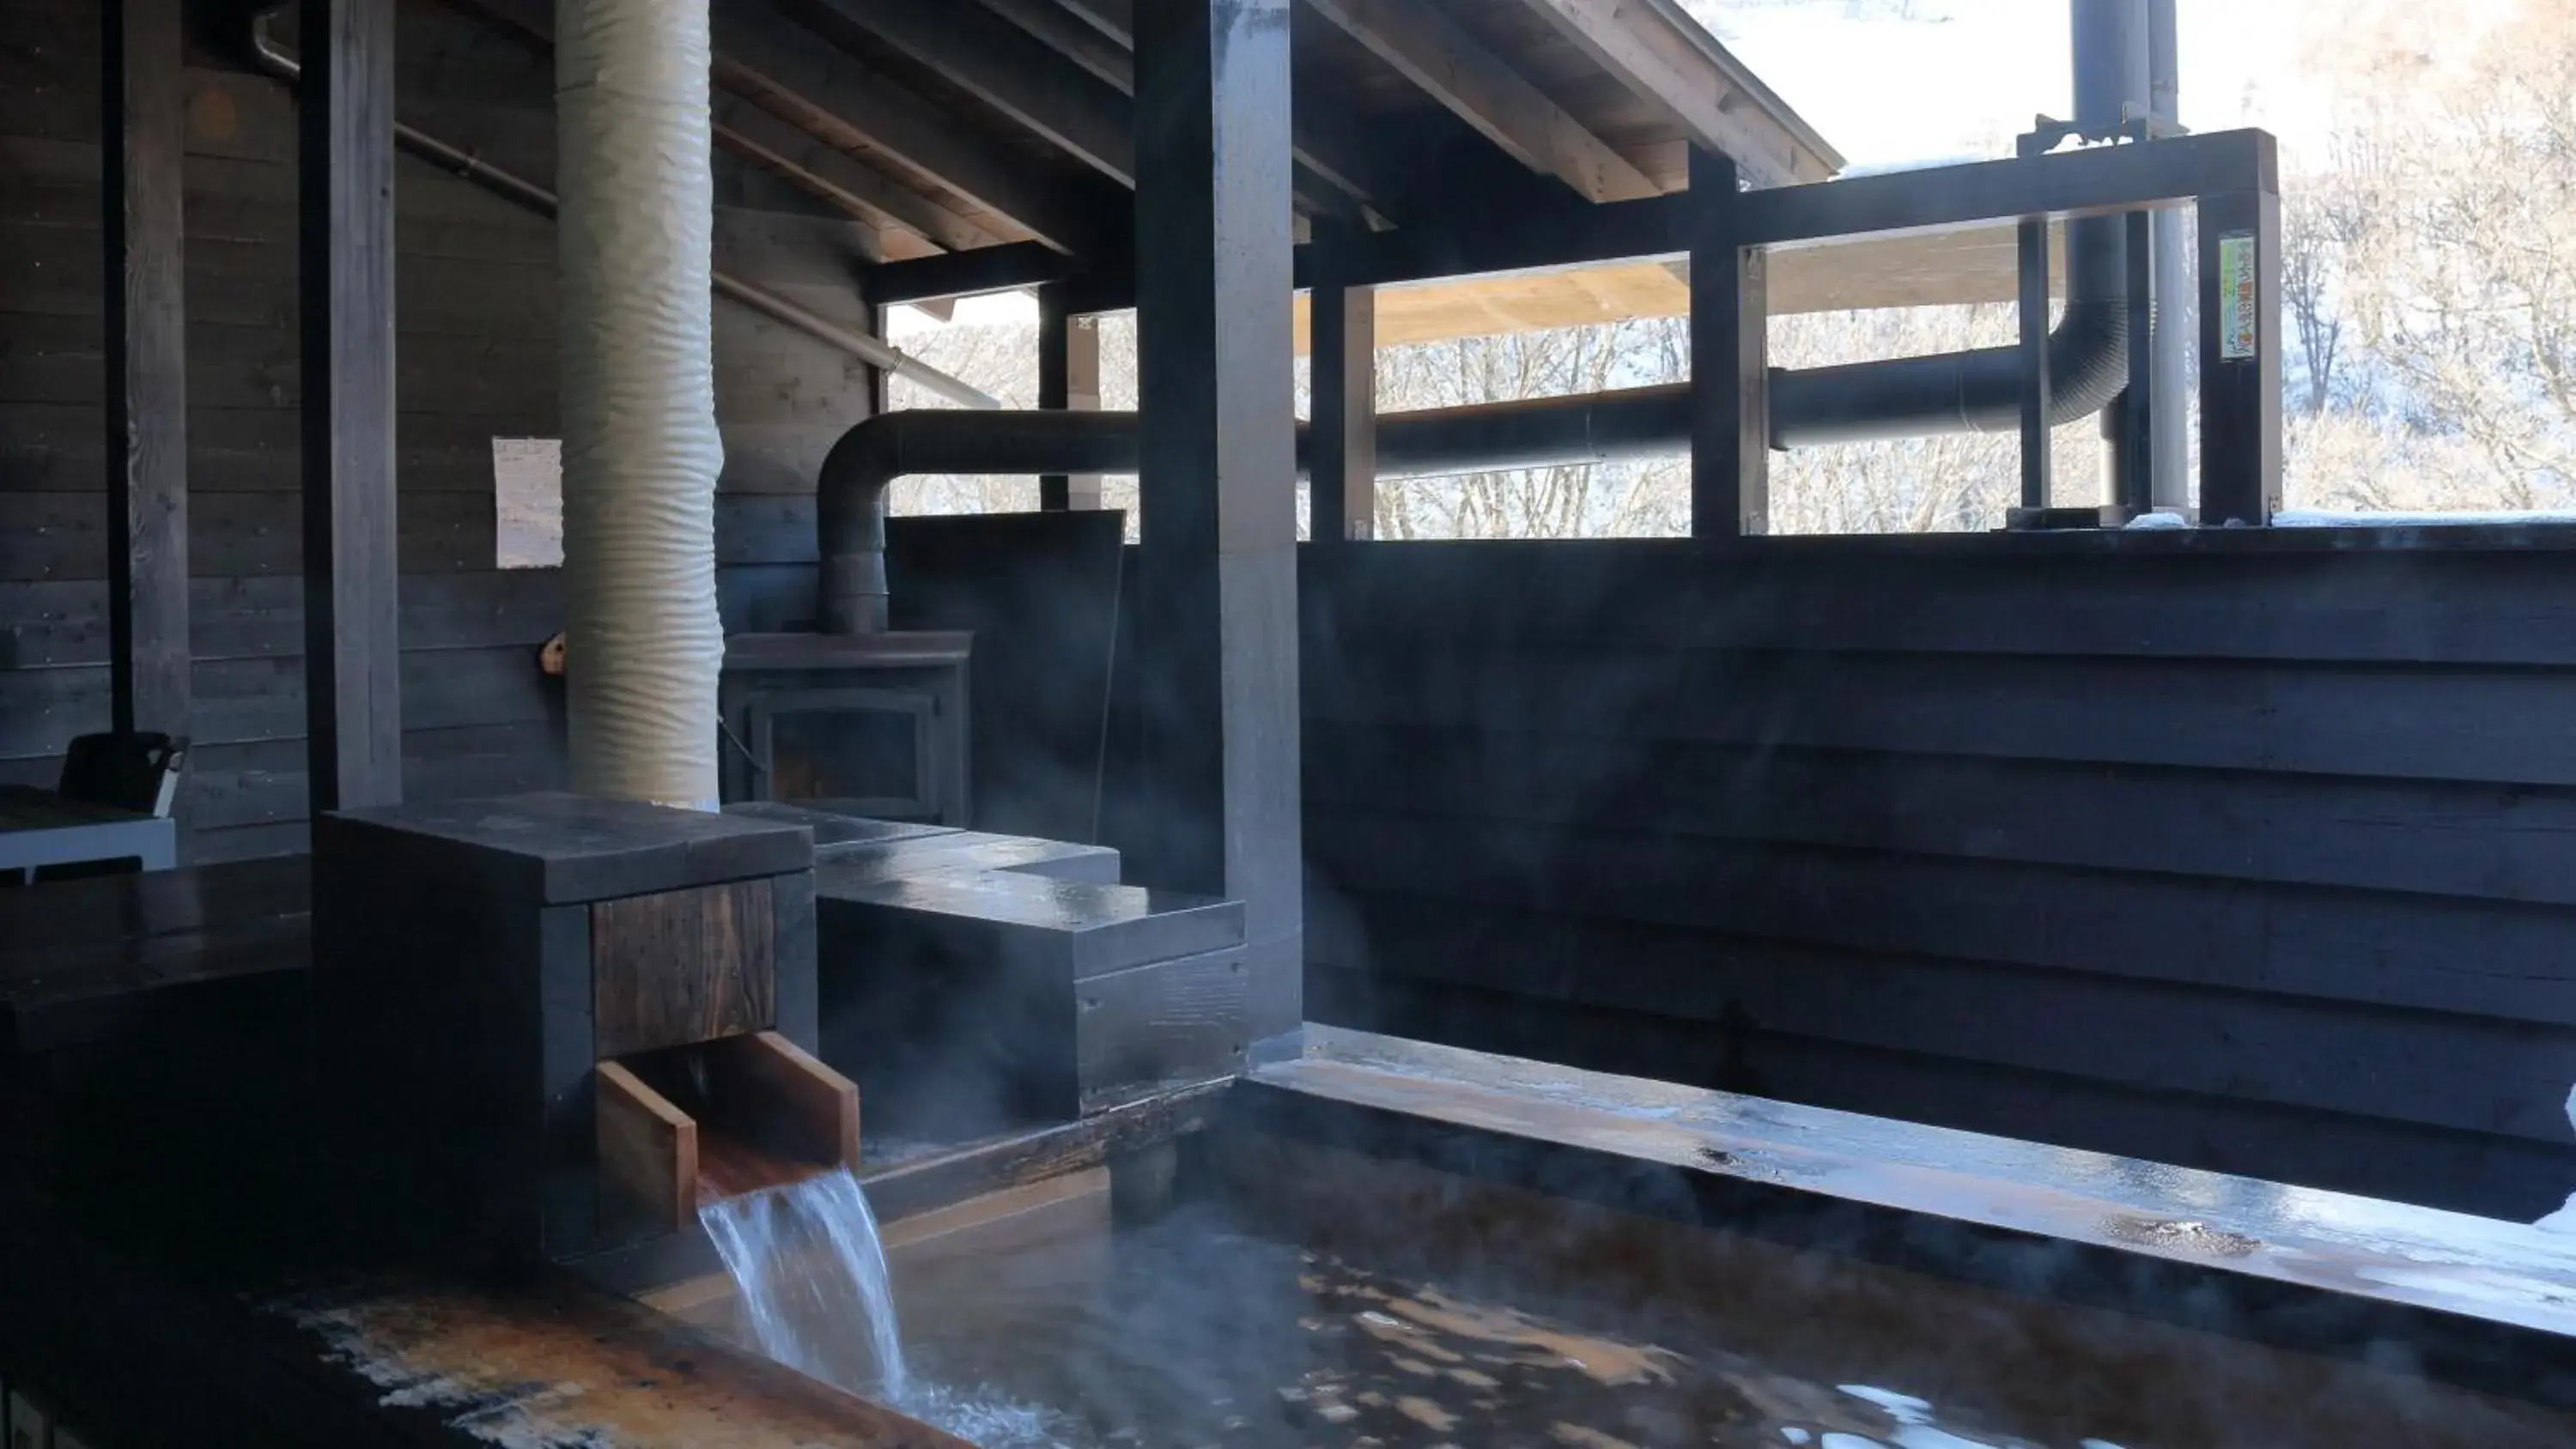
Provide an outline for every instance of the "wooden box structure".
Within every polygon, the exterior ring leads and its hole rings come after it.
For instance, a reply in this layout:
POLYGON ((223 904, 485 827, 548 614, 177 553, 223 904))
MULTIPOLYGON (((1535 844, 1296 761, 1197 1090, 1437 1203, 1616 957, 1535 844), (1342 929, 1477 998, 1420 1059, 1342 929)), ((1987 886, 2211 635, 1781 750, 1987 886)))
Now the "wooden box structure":
POLYGON ((810 1057, 816 1014, 811 833, 793 824, 556 794, 341 812, 316 822, 313 956, 336 1092, 345 1097, 349 1167, 362 1200, 393 1206, 433 1237, 473 1236, 549 1258, 691 1224, 699 1195, 857 1160, 857 1092, 810 1057))
POLYGON ((1248 1043, 1243 906, 1233 901, 1006 869, 958 868, 924 847, 916 870, 895 859, 845 855, 817 869, 824 1059, 863 1081, 897 1136, 957 1137, 1096 1114, 1180 1085, 1224 1078, 1244 1070, 1248 1043))

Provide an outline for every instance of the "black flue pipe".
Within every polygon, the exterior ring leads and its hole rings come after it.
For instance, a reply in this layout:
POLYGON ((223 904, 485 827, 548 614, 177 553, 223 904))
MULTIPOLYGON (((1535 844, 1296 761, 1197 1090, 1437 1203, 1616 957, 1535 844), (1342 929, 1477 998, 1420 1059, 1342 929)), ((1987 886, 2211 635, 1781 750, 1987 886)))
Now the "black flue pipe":
MULTIPOLYGON (((2019 428, 2022 368, 2016 346, 1771 373, 1769 442, 1781 449, 1968 431, 2009 431, 2019 428)), ((2067 281, 2064 313, 2049 337, 2052 426, 2100 412, 2127 384, 2127 330, 2125 221, 2109 216, 2073 219, 2066 226, 2067 281)), ((2089 139, 2109 139, 2150 106, 2147 0, 2072 0, 2070 12, 2076 131, 2089 139)))
MULTIPOLYGON (((896 477, 923 473, 1016 474, 1135 472, 1139 448, 1136 413, 1128 412, 904 410, 857 423, 832 449, 818 478, 819 624, 827 632, 874 632, 886 629, 887 597, 883 555, 885 493, 896 477)), ((1381 415, 1378 424, 1377 469, 1384 476, 1418 476, 1616 461, 1670 454, 1690 441, 1689 387, 1679 385, 1381 415)), ((1769 439, 1775 449, 2018 427, 2022 378, 2018 350, 2010 346, 1771 373, 1769 439)), ((2079 218, 2067 224, 2068 279, 2064 314, 2049 338, 2052 425, 2098 413, 2126 384, 2128 327, 2124 222, 2113 216, 2079 218)), ((2148 106, 2147 0, 2071 0, 2077 131, 2106 139, 2148 106)), ((1297 467, 1304 472, 1305 434, 1300 425, 1297 467)))
MULTIPOLYGON (((849 429, 828 454, 818 477, 819 627, 830 633, 880 632, 887 627, 887 590, 883 553, 886 491, 897 477, 933 473, 1133 473, 1139 468, 1139 418, 1132 412, 1035 410, 974 412, 910 409, 878 415, 849 429)), ((1639 459, 1669 453, 1675 440, 1688 437, 1688 385, 1667 385, 1596 394, 1383 415, 1378 428, 1378 470, 1392 477, 1639 459)), ((1302 421, 1296 433, 1296 468, 1301 477, 1306 469, 1307 433, 1302 421)))

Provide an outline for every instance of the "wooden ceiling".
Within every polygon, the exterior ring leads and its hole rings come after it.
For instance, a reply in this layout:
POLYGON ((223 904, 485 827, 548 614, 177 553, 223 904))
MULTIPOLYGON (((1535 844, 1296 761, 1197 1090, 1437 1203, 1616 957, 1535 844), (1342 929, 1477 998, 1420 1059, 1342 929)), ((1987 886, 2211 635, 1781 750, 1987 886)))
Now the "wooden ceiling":
MULTIPOLYGON (((1129 0, 711 0, 718 144, 874 230, 882 260, 900 260, 1030 240, 1075 253, 1116 245, 1130 221, 1134 141, 1129 0)), ((1373 227, 1405 224, 1409 211, 1443 204, 1444 184, 1520 176, 1519 196, 1605 202, 1680 190, 1693 141, 1734 154, 1761 185, 1825 179, 1841 157, 1669 0, 1293 0, 1295 206, 1298 215, 1373 227)), ((551 43, 549 0, 439 0, 539 45, 551 43)))
MULTIPOLYGON (((1380 289, 1376 296, 1377 342, 1385 346, 1688 314, 1687 269, 1680 261, 1642 260, 1447 280, 1380 289)), ((1770 315, 2015 300, 2017 281, 2016 238, 2008 225, 1772 250, 1767 279, 1770 315)), ((2062 226, 2053 230, 2053 278, 2061 295, 2065 273, 2062 226)), ((1298 297, 1295 324, 1301 354, 1306 334, 1306 301, 1298 297)))
MULTIPOLYGON (((1382 229, 1475 201, 1493 205, 1607 203, 1683 190, 1692 144, 1725 151, 1761 186, 1825 181, 1843 165, 1834 149, 1672 0, 1292 0, 1294 204, 1301 226, 1315 217, 1382 229)), ((1131 221, 1134 137, 1130 0, 712 0, 716 141, 738 160, 773 174, 873 233, 877 260, 896 261, 1030 242, 1077 254, 1118 248, 1131 221)), ((1379 294, 1379 339, 1388 344, 1686 312, 1688 287, 1676 267, 1645 261, 1391 288, 1379 294)), ((2010 298, 2014 268, 2009 229, 1982 229, 1777 252, 1770 262, 1773 313, 2010 298)), ((551 43, 551 0, 435 0, 540 47, 551 43)))

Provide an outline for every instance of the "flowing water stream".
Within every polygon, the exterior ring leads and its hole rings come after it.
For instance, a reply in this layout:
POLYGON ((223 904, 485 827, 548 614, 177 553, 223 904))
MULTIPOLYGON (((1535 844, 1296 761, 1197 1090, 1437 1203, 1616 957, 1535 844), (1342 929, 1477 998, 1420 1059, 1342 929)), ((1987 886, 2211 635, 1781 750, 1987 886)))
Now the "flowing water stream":
POLYGON ((761 1354, 843 1389, 890 1403, 901 1403, 910 1393, 885 1256, 874 1217, 858 1181, 845 1169, 704 1204, 699 1218, 738 1288, 742 1319, 761 1354))

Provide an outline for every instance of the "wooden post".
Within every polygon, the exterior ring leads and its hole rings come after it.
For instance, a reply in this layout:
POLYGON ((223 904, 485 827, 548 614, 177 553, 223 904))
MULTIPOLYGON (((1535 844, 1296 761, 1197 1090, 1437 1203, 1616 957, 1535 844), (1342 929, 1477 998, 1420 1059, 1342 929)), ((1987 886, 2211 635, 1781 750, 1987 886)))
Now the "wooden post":
POLYGON ((181 0, 110 0, 103 6, 103 228, 105 252, 105 447, 109 519, 108 567, 113 729, 188 734, 191 709, 182 180, 184 138, 181 0))
POLYGON ((393 0, 306 0, 301 7, 299 112, 300 312, 302 343, 303 538, 309 778, 313 812, 398 802, 402 788, 394 446, 395 400, 393 145, 393 0))
POLYGON ((1302 1020, 1302 869, 1292 374, 1288 0, 1142 0, 1135 6, 1137 274, 1140 337, 1141 525, 1136 623, 1141 776, 1132 859, 1140 878, 1157 886, 1234 896, 1245 904, 1250 1037, 1267 1052, 1292 1047, 1302 1020))
MULTIPOLYGON (((1041 409, 1095 411, 1099 408, 1099 342, 1094 318, 1070 312, 1066 287, 1050 283, 1038 289, 1040 313, 1038 405, 1041 409)), ((1097 509, 1101 506, 1101 476, 1050 474, 1040 476, 1040 506, 1042 510, 1097 509)))
POLYGON ((2021 509, 2037 511, 2048 508, 2053 487, 2050 414, 2053 408, 2053 388, 2049 360, 2051 313, 2049 223, 2045 217, 2019 222, 2017 231, 2019 352, 2022 364, 2020 450, 2021 460, 2021 509))
POLYGON ((1758 535, 1767 532, 1767 473, 1769 432, 1767 340, 1767 276, 1762 252, 1739 245, 1734 220, 1741 194, 1739 166, 1725 155, 1694 147, 1689 160, 1690 231, 1690 322, 1692 385, 1692 536, 1704 539, 1758 535))
POLYGON ((2200 516, 2203 526, 2267 526, 2281 502, 2282 438, 2281 396, 2280 199, 2276 191, 2249 190, 2199 197, 2201 412, 2202 443, 2200 516))
POLYGON ((1375 318, 1374 287, 1344 283, 1345 238, 1337 232, 1317 253, 1322 263, 1310 293, 1312 418, 1309 431, 1310 537, 1319 544, 1373 539, 1376 504, 1375 318))
POLYGON ((2106 504, 2126 507, 2131 518, 2154 511, 2158 414, 2174 401, 2159 392, 2157 374, 2157 313, 2160 301, 2155 292, 2154 213, 2140 210, 2124 217, 2128 327, 2128 383, 2112 409, 2118 430, 2116 442, 2120 463, 2113 471, 2114 481, 2123 486, 2105 499, 2106 504))

